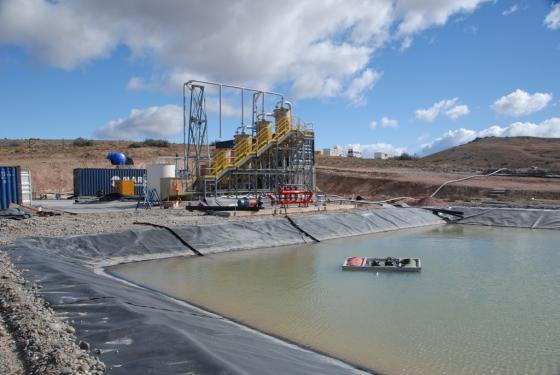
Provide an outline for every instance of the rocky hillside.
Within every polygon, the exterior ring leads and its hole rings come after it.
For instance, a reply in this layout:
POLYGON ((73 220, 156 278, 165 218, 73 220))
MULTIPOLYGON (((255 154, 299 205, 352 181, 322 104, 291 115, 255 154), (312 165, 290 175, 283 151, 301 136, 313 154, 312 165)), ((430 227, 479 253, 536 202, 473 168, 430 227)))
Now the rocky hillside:
POLYGON ((427 163, 440 166, 454 166, 467 169, 516 168, 529 168, 534 167, 552 170, 560 170, 560 138, 509 137, 505 138, 490 137, 477 139, 467 144, 455 147, 433 154, 421 159, 422 164, 427 163))
POLYGON ((551 170, 560 171, 560 138, 548 138, 518 137, 502 138, 490 137, 475 140, 469 143, 448 149, 417 160, 384 160, 358 159, 334 157, 319 157, 316 163, 320 166, 339 168, 363 169, 372 168, 411 168, 443 172, 484 170, 498 168, 530 168, 534 167, 551 170))

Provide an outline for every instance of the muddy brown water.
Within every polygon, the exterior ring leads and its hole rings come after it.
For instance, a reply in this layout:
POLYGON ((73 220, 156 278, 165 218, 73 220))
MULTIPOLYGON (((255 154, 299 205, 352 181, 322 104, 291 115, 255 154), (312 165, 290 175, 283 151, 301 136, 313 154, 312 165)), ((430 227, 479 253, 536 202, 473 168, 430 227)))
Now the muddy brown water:
POLYGON ((174 258, 113 266, 109 272, 131 281, 203 307, 248 325, 376 371, 394 374, 559 374, 560 369, 560 234, 556 231, 454 226, 449 225, 333 240, 311 245, 233 252, 201 257, 174 258), (418 257, 422 259, 423 269, 419 274, 378 273, 341 271, 340 266, 344 258, 352 255, 418 257))

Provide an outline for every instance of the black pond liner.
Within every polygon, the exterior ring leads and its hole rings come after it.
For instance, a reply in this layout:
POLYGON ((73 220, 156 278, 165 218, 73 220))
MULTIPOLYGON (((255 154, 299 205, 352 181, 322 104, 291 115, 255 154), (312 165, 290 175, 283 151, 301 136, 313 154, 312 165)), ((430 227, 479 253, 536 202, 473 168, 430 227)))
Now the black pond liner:
POLYGON ((464 212, 464 217, 456 222, 463 224, 504 227, 539 229, 551 229, 556 230, 560 229, 560 210, 556 209, 526 209, 504 208, 476 208, 456 207, 453 209, 464 212))
MULTIPOLYGON (((108 276, 101 271, 102 267, 127 262, 167 257, 192 255, 192 251, 166 229, 138 229, 117 233, 57 238, 38 237, 21 240, 7 249, 17 267, 25 270, 25 277, 41 284, 40 293, 60 316, 66 317, 75 328, 77 337, 90 343, 92 349, 106 365, 108 374, 353 374, 362 372, 350 364, 264 334, 149 289, 141 288, 108 276)), ((308 243, 314 242, 284 217, 232 221, 219 224, 174 227, 173 231, 203 254, 227 251, 308 243)), ((318 240, 365 234, 445 223, 441 219, 424 209, 408 208, 386 208, 290 217, 299 227, 318 240)))

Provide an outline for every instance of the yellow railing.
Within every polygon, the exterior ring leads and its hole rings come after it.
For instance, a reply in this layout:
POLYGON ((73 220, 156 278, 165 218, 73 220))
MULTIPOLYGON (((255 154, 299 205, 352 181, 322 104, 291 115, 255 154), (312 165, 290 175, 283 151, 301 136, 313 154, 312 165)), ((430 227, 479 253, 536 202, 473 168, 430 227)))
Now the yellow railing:
POLYGON ((257 128, 256 147, 257 153, 264 149, 266 146, 272 142, 272 129, 270 123, 266 122, 265 122, 258 125, 257 124, 257 128))
POLYGON ((314 137, 313 127, 308 124, 302 123, 296 118, 296 123, 295 125, 290 111, 283 108, 275 109, 275 128, 276 132, 273 136, 271 124, 265 121, 257 125, 257 133, 255 139, 247 134, 239 134, 235 136, 234 146, 235 156, 231 156, 231 149, 216 149, 210 165, 206 170, 205 179, 214 179, 230 167, 237 166, 251 154, 257 155, 272 143, 280 141, 285 136, 294 130, 302 133, 308 137, 314 137))
POLYGON ((251 154, 257 155, 269 145, 280 140, 292 131, 300 132, 307 137, 314 137, 314 133, 312 124, 303 123, 296 117, 295 124, 290 111, 283 108, 275 110, 275 127, 276 133, 272 135, 272 128, 270 123, 264 120, 260 123, 257 123, 257 133, 255 139, 246 133, 235 135, 234 148, 235 155, 231 156, 232 149, 216 149, 212 158, 210 166, 206 167, 204 179, 213 179, 217 177, 229 168, 237 166, 251 154))
POLYGON ((222 171, 232 166, 231 157, 231 150, 229 149, 221 149, 216 151, 215 156, 213 160, 215 172, 216 175, 220 174, 222 171))
POLYGON ((295 126, 296 130, 301 132, 304 136, 312 138, 314 137, 314 132, 312 124, 308 124, 301 122, 299 118, 297 118, 297 122, 295 126))
POLYGON ((252 137, 248 136, 242 136, 236 139, 235 144, 235 164, 237 164, 250 154, 253 150, 252 143, 252 137))
POLYGON ((291 130, 291 122, 289 117, 287 116, 283 116, 279 118, 278 117, 276 124, 276 133, 275 135, 276 139, 279 139, 286 134, 291 130))
POLYGON ((288 133, 292 130, 292 115, 290 110, 285 108, 278 108, 274 110, 275 124, 275 140, 278 140, 288 133))

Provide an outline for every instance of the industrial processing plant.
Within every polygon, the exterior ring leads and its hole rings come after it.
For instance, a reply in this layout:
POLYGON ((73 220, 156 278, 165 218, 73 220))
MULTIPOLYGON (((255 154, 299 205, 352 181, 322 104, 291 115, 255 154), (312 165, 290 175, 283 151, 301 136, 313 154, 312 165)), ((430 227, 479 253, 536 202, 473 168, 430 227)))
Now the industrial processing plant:
POLYGON ((431 374, 560 375, 560 79, 559 71, 560 1, 468 0, 243 1, 239 0, 188 1, 0 0, 0 375, 286 375, 431 374))
POLYGON ((184 157, 185 170, 180 171, 185 187, 185 193, 199 197, 248 194, 257 195, 276 194, 286 187, 294 187, 309 192, 314 191, 314 133, 312 125, 299 120, 295 121, 292 111, 292 105, 282 94, 218 83, 195 81, 185 83, 183 92, 185 144, 184 157), (224 87, 238 91, 241 104, 240 111, 240 125, 231 140, 208 142, 208 126, 219 126, 219 134, 222 135, 222 107, 218 109, 219 124, 208 124, 205 103, 208 86, 218 88, 218 101, 222 104, 222 94, 224 87), (246 92, 252 94, 252 113, 245 118, 243 101, 246 92), (273 109, 265 107, 269 97, 276 99, 276 104, 273 109))
POLYGON ((74 168, 73 173, 73 197, 78 201, 88 200, 93 197, 111 199, 126 197, 136 199, 139 203, 158 206, 168 201, 194 203, 211 198, 233 198, 234 206, 240 209, 248 207, 237 206, 237 198, 252 198, 246 202, 265 201, 269 207, 277 204, 283 207, 291 204, 307 207, 318 196, 315 181, 315 134, 312 124, 301 120, 293 114, 293 105, 283 94, 227 84, 192 80, 183 85, 183 136, 182 155, 159 157, 143 168, 135 168, 133 159, 118 151, 108 152, 107 157, 113 168, 74 168), (222 93, 229 89, 229 99, 239 103, 239 107, 233 109, 240 117, 228 120, 239 123, 233 134, 224 134, 222 107, 220 103, 215 117, 208 116, 206 105, 210 91, 218 95, 210 95, 211 100, 221 103, 225 100, 222 93), (214 140, 208 139, 212 129, 220 139, 214 140), (246 113, 248 96, 252 113, 246 113))

